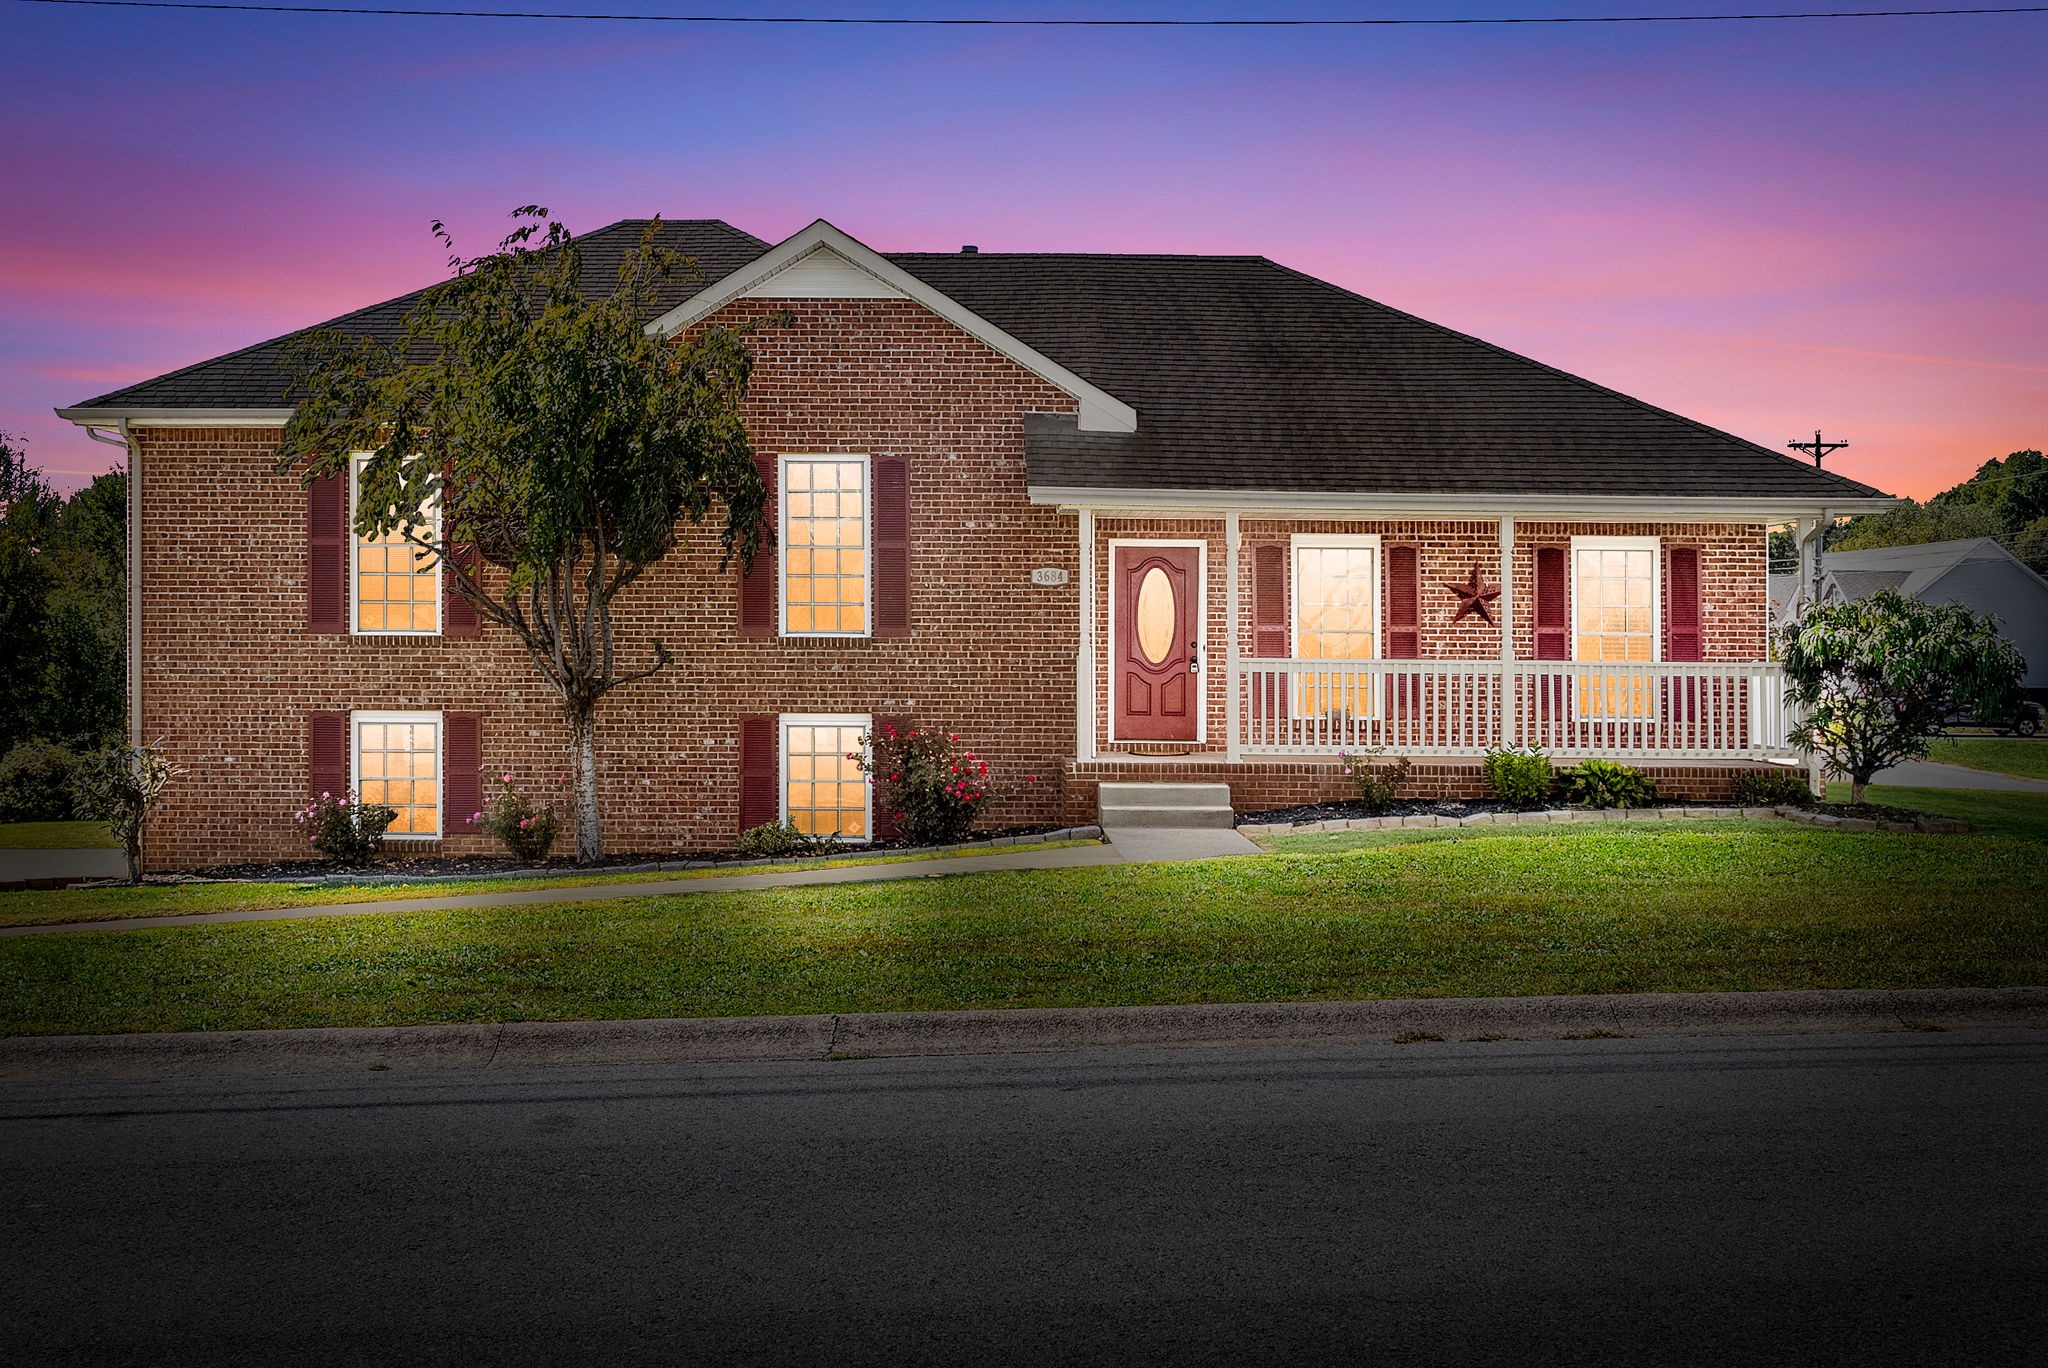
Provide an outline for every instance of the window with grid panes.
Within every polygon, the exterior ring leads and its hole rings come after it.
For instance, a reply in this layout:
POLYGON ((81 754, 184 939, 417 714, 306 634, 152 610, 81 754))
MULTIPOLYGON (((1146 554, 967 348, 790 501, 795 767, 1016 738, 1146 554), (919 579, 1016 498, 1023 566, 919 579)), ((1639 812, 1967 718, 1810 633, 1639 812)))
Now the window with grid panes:
POLYGON ((869 796, 871 791, 855 757, 862 752, 862 736, 869 731, 871 719, 865 716, 784 715, 783 719, 784 819, 806 834, 868 840, 871 834, 869 796))
POLYGON ((788 457, 783 460, 781 486, 783 632, 792 635, 866 635, 869 630, 869 577, 871 542, 868 506, 868 462, 863 458, 788 457))
MULTIPOLYGON (((353 537, 353 567, 352 582, 355 631, 360 634, 394 633, 431 634, 440 631, 441 576, 435 557, 406 541, 401 530, 395 528, 378 538, 353 537)), ((430 526, 434 511, 424 510, 430 526)), ((357 459, 358 474, 364 458, 357 459)))
MULTIPOLYGON (((1650 663, 1657 658, 1657 543, 1655 538, 1582 538, 1573 542, 1572 593, 1575 659, 1583 662, 1650 663)), ((1619 673, 1584 677, 1578 692, 1580 713, 1589 717, 1636 718, 1651 716, 1653 687, 1650 676, 1619 673)))
POLYGON ((437 713, 357 713, 354 720, 354 762, 357 799, 363 803, 396 808, 398 815, 386 832, 387 838, 434 838, 441 834, 441 716, 437 713))

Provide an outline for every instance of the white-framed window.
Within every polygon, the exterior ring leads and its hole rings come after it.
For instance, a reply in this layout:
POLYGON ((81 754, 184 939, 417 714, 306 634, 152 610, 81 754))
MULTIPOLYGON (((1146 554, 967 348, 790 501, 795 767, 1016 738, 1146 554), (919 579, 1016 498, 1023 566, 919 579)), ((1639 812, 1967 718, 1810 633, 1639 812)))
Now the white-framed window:
POLYGON ((854 757, 863 752, 862 737, 869 732, 873 719, 867 715, 783 714, 780 719, 781 791, 782 819, 806 834, 833 836, 850 843, 872 840, 872 789, 854 757))
MULTIPOLYGON (((1655 536, 1577 536, 1571 542, 1572 655, 1577 662, 1653 663, 1660 658, 1661 545, 1655 536)), ((1578 691, 1579 713, 1586 717, 1647 718, 1656 712, 1650 675, 1616 674, 1584 677, 1578 691)))
POLYGON ((872 502, 870 461, 866 455, 786 455, 780 458, 777 489, 780 554, 778 558, 781 631, 786 636, 869 636, 872 624, 872 502))
MULTIPOLYGON (((1295 534, 1291 540, 1291 653, 1295 659, 1369 660, 1381 655, 1380 538, 1374 534, 1295 534)), ((1370 682, 1357 675, 1297 675, 1296 715, 1373 715, 1370 682)))
MULTIPOLYGON (((351 631, 357 635, 433 635, 441 633, 441 571, 437 557, 406 541, 397 528, 376 539, 364 539, 353 532, 353 518, 358 506, 361 470, 371 457, 360 453, 351 464, 350 495, 350 569, 351 631)), ((438 536, 439 508, 430 506, 423 509, 428 524, 438 536)))
POLYGON ((386 831, 386 839, 429 840, 441 837, 444 765, 442 713, 436 712, 357 711, 351 716, 352 779, 358 802, 391 806, 399 815, 386 831))

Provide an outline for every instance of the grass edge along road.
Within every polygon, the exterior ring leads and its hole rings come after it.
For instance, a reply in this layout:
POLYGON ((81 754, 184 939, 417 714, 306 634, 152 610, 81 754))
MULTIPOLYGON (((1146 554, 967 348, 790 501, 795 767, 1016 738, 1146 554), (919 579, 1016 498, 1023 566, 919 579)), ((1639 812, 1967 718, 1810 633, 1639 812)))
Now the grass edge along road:
POLYGON ((0 1032, 13 1034, 1248 1001, 1629 992, 2027 985, 2048 982, 2048 796, 1891 791, 1875 797, 1977 821, 1984 830, 1961 836, 1850 833, 1780 822, 1605 823, 1461 831, 1324 853, 1012 873, 554 905, 16 938, 0 944, 0 1032))
POLYGON ((1954 764, 2015 777, 2048 781, 2048 738, 2030 740, 2010 737, 1957 737, 1934 741, 1927 758, 1930 762, 1954 764))

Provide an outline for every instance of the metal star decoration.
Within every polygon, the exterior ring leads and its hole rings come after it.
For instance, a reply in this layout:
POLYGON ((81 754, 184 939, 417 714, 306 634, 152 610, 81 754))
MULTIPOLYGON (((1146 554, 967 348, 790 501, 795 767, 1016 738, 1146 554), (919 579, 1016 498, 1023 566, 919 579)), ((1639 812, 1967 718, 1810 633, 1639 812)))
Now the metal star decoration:
POLYGON ((1458 596, 1460 603, 1453 620, 1454 625, 1468 615, 1477 614, 1487 625, 1495 623, 1489 604, 1499 597, 1501 591, 1499 585, 1488 585, 1483 581, 1478 567, 1474 564, 1468 581, 1463 583, 1443 582, 1442 586, 1458 596))

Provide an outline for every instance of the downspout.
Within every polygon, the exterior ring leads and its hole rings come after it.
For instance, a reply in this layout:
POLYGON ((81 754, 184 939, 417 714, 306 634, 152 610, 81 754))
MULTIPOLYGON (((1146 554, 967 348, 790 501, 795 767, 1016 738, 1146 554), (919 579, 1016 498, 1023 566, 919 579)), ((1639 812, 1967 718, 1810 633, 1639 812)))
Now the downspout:
POLYGON ((141 536, 141 476, 139 454, 128 418, 116 421, 117 436, 109 436, 91 424, 82 425, 89 438, 102 444, 121 446, 127 458, 126 485, 126 609, 125 616, 126 658, 126 693, 129 745, 142 746, 141 669, 141 581, 140 558, 141 536))

